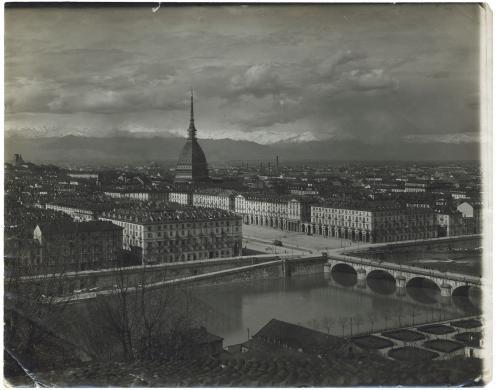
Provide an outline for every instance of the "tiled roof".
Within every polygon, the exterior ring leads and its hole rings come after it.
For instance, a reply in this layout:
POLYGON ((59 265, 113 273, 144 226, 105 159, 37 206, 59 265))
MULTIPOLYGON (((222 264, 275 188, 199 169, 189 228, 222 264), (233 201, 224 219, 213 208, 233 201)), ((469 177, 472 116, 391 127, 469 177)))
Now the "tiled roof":
POLYGON ((107 231, 118 230, 122 230, 123 228, 112 223, 108 221, 90 221, 86 222, 51 222, 38 224, 43 234, 50 233, 67 233, 90 232, 107 231))
POLYGON ((328 201, 316 205, 316 207, 323 207, 341 209, 351 210, 372 211, 389 210, 393 210, 406 209, 400 203, 392 201, 385 201, 381 202, 375 201, 328 201))
POLYGON ((202 189, 196 189, 194 192, 195 194, 204 195, 228 196, 235 195, 236 191, 228 189, 218 188, 206 188, 202 189))
POLYGON ((103 213, 101 217, 123 221, 142 223, 155 223, 171 221, 187 221, 212 220, 230 218, 242 218, 231 212, 219 209, 175 205, 164 208, 152 208, 154 207, 129 209, 119 208, 103 213))
POLYGON ((307 328, 282 321, 275 319, 271 319, 260 331, 256 333, 254 337, 259 337, 269 342, 274 341, 279 344, 286 345, 290 347, 298 349, 299 348, 306 349, 314 347, 323 347, 328 346, 340 347, 347 342, 343 339, 335 336, 329 335, 307 328))

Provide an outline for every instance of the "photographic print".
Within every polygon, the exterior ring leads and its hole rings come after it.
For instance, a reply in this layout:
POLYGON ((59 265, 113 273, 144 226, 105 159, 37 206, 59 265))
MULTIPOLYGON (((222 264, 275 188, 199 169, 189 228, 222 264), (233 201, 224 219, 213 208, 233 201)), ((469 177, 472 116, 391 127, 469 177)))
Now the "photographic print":
POLYGON ((491 119, 492 19, 490 7, 481 3, 349 4, 5 3, 4 232, 4 382, 11 386, 74 387, 234 387, 483 386, 491 380, 492 291, 491 240, 491 119))

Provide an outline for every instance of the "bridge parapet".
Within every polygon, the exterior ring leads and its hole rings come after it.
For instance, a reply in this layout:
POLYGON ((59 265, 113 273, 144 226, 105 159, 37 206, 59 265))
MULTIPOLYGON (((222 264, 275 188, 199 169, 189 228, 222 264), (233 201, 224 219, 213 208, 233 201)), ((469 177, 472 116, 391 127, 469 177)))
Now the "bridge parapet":
POLYGON ((360 258, 344 255, 333 255, 328 257, 328 260, 323 270, 328 273, 336 266, 342 264, 352 268, 356 272, 358 280, 365 280, 372 271, 382 271, 391 275, 396 281, 397 288, 405 288, 410 281, 415 278, 421 278, 431 280, 441 289, 441 296, 450 297, 457 288, 464 287, 482 287, 482 282, 480 278, 461 274, 450 273, 410 266, 381 261, 360 258))

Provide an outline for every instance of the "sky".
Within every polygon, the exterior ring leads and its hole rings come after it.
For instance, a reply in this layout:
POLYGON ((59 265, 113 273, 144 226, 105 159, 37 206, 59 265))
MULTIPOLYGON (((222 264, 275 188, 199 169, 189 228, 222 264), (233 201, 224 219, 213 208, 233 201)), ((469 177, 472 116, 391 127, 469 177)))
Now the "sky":
POLYGON ((5 9, 5 76, 6 134, 20 134, 34 137, 76 134, 88 136, 135 135, 140 136, 186 136, 189 123, 189 89, 194 88, 196 125, 199 138, 248 140, 264 144, 332 139, 379 143, 385 139, 406 142, 431 142, 460 143, 477 141, 479 134, 479 95, 480 8, 477 4, 347 5, 250 6, 224 6, 182 7, 162 6, 154 12, 153 8, 71 8, 5 9))

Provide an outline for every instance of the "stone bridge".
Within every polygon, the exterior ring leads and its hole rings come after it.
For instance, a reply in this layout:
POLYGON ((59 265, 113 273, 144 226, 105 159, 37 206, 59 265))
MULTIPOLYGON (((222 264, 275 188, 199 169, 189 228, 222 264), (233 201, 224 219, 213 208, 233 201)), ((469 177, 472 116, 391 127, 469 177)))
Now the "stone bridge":
POLYGON ((373 275, 388 279, 395 280, 398 293, 404 293, 406 287, 418 281, 427 280, 435 284, 440 290, 441 296, 449 298, 453 295, 467 295, 469 288, 473 287, 482 288, 482 282, 480 278, 466 275, 421 268, 417 267, 402 265, 382 261, 365 259, 344 255, 336 255, 332 254, 326 263, 324 272, 330 272, 337 270, 356 273, 357 278, 357 282, 361 283, 365 282, 367 278, 373 275))

